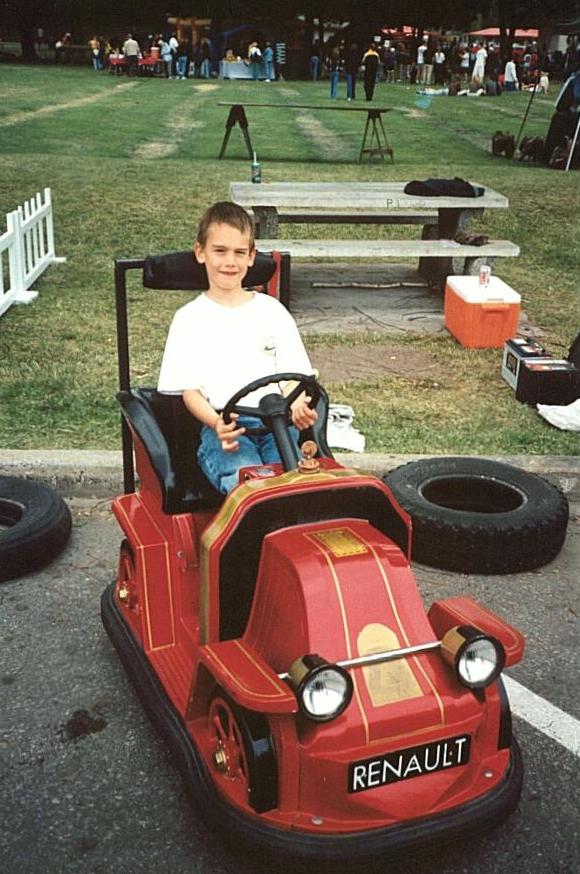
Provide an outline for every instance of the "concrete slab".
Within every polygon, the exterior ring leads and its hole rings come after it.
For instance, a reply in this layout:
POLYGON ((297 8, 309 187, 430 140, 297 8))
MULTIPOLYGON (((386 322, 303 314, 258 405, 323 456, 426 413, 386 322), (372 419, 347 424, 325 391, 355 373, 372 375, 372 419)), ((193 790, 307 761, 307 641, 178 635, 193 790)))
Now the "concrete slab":
POLYGON ((400 264, 360 265, 353 266, 340 263, 333 265, 325 264, 292 264, 291 311, 302 334, 379 331, 391 334, 408 333, 439 333, 445 331, 443 316, 443 296, 426 287, 414 268, 400 264), (382 285, 394 285, 401 282, 410 283, 404 287, 379 288, 382 285))
MULTIPOLYGON (((61 450, 0 450, 0 476, 19 476, 43 482, 59 491, 65 497, 101 498, 117 496, 123 491, 122 457, 121 451, 61 450)), ((502 461, 547 478, 562 490, 570 502, 580 503, 580 456, 559 456, 520 455, 504 457, 491 457, 495 460, 502 461)), ((387 453, 353 453, 336 451, 334 455, 341 464, 380 476, 398 466, 432 455, 407 455, 387 453)))
MULTIPOLYGON (((339 262, 333 265, 326 263, 292 263, 290 309, 303 335, 347 332, 362 333, 370 331, 394 335, 410 333, 446 333, 444 322, 444 298, 441 293, 426 286, 412 264, 346 264, 339 262)), ((520 331, 525 333, 534 329, 529 324, 526 314, 522 312, 520 320, 520 331)))

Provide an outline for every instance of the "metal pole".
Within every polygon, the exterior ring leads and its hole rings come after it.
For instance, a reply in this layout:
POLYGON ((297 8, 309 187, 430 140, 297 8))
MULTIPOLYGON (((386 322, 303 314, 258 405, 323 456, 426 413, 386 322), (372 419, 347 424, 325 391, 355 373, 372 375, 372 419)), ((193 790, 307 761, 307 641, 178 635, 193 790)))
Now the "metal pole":
POLYGON ((537 72, 536 70, 536 80, 532 89, 530 99, 520 127, 520 129, 516 140, 514 152, 514 157, 517 150, 520 140, 520 138, 524 129, 531 106, 533 102, 536 91, 538 81, 537 72))
MULTIPOLYGON (((120 391, 130 391, 129 339, 126 284, 126 270, 143 267, 145 261, 141 260, 117 259, 115 263, 115 291, 119 385, 120 391)), ((133 459, 133 451, 131 434, 124 417, 122 415, 121 422, 124 484, 124 490, 126 494, 131 493, 135 490, 135 477, 133 459)))
MULTIPOLYGON (((350 659, 338 661, 334 664, 345 669, 349 668, 370 666, 404 658, 415 655, 436 650, 441 648, 441 641, 431 642, 407 647, 394 650, 390 650, 350 659)), ((285 680, 289 678, 289 673, 278 673, 280 679, 285 680)))
POLYGON ((351 659, 338 661, 337 664, 341 667, 348 668, 373 665, 399 659, 437 649, 441 648, 441 641, 427 643, 403 648, 396 650, 382 652, 351 659))
POLYGON ((578 119, 570 151, 565 168, 566 173, 570 168, 574 152, 577 144, 580 127, 580 112, 578 115, 578 119))

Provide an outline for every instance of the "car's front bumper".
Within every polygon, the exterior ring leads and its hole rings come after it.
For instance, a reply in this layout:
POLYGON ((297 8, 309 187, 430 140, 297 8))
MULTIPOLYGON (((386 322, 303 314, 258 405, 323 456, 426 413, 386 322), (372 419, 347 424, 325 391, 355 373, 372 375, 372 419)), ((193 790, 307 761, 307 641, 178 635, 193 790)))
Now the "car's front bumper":
POLYGON ((181 717, 169 699, 137 641, 123 619, 114 599, 114 583, 103 592, 101 605, 103 623, 127 671, 152 720, 170 747, 186 784, 192 804, 224 835, 270 854, 289 854, 303 859, 337 861, 362 861, 380 856, 384 858, 398 853, 443 841, 449 842, 499 825, 516 807, 521 793, 523 774, 522 758, 516 741, 512 743, 510 763, 502 781, 485 794, 445 812, 385 827, 346 833, 325 834, 300 831, 294 828, 278 828, 260 820, 259 815, 247 813, 229 804, 217 790, 213 780, 181 717))

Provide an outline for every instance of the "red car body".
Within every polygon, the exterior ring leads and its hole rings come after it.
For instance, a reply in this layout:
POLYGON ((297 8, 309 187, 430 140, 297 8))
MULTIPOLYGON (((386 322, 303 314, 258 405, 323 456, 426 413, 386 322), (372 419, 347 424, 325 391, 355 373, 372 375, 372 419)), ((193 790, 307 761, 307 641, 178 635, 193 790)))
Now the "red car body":
POLYGON ((511 738, 508 706, 499 680, 481 691, 464 688, 437 648, 388 663, 352 668, 354 697, 342 715, 327 724, 312 722, 300 712, 295 692, 281 676, 303 655, 317 652, 331 664, 381 651, 437 642, 449 629, 468 624, 494 636, 504 645, 507 666, 521 659, 524 639, 517 631, 467 597, 436 602, 426 614, 409 562, 409 553, 364 518, 351 517, 345 507, 355 491, 366 493, 392 519, 400 520, 410 542, 410 522, 382 482, 323 459, 318 473, 280 472, 263 479, 255 472, 227 498, 217 513, 162 514, 158 481, 144 453, 139 461, 140 492, 122 496, 112 506, 125 535, 118 578, 111 596, 114 609, 166 695, 218 797, 245 819, 269 846, 295 844, 299 855, 333 856, 332 838, 352 840, 353 856, 365 850, 369 830, 384 836, 387 849, 401 827, 419 823, 428 831, 411 844, 445 833, 445 817, 510 789, 508 808, 518 799, 517 753, 511 738), (268 801, 254 801, 263 794, 248 745, 257 742, 244 726, 246 714, 257 714, 267 727, 275 787, 268 801), (299 522, 263 533, 264 519, 298 498, 304 505, 333 506, 331 518, 299 522), (258 569, 245 577, 250 591, 227 591, 240 567, 224 576, 223 556, 243 555, 244 548, 260 553, 246 559, 258 569))
POLYGON ((468 688, 459 681, 451 653, 470 630, 494 638, 507 667, 521 659, 525 642, 518 631, 471 599, 459 597, 435 602, 426 613, 411 567, 411 522, 383 481, 340 466, 320 439, 323 457, 284 471, 281 465, 241 471, 241 484, 225 498, 199 491, 190 417, 179 399, 160 396, 152 390, 130 390, 128 379, 120 397, 135 452, 140 485, 133 488, 132 462, 125 493, 112 503, 123 534, 117 579, 102 595, 102 616, 105 627, 152 718, 174 752, 193 802, 221 831, 271 852, 286 852, 308 859, 359 860, 476 832, 502 822, 518 803, 522 784, 522 761, 512 733, 509 704, 498 672, 486 688, 468 688), (316 722, 302 707, 297 672, 308 671, 318 657, 348 675, 352 697, 334 718, 316 722))

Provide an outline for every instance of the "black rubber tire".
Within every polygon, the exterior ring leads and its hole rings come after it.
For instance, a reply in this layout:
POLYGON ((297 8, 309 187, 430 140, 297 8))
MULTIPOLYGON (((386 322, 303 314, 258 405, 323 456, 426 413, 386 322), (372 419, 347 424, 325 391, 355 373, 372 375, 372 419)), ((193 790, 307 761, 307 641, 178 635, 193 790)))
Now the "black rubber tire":
POLYGON ((246 775, 248 792, 248 802, 259 814, 277 807, 278 802, 278 764, 268 721, 265 715, 254 711, 246 710, 235 703, 222 688, 216 687, 209 709, 217 702, 223 701, 231 713, 235 721, 243 743, 248 771, 246 775))
POLYGON ((538 476, 507 464, 479 458, 461 457, 442 457, 422 460, 399 467, 382 477, 399 503, 411 517, 413 525, 412 554, 417 561, 432 567, 468 573, 499 574, 522 572, 542 566, 552 560, 561 549, 565 538, 569 512, 567 500, 555 486, 538 476))
POLYGON ((42 567, 60 553, 69 539, 72 523, 70 511, 63 499, 52 489, 42 484, 17 477, 0 476, 0 526, 8 526, 0 530, 0 582, 15 578, 42 567))

